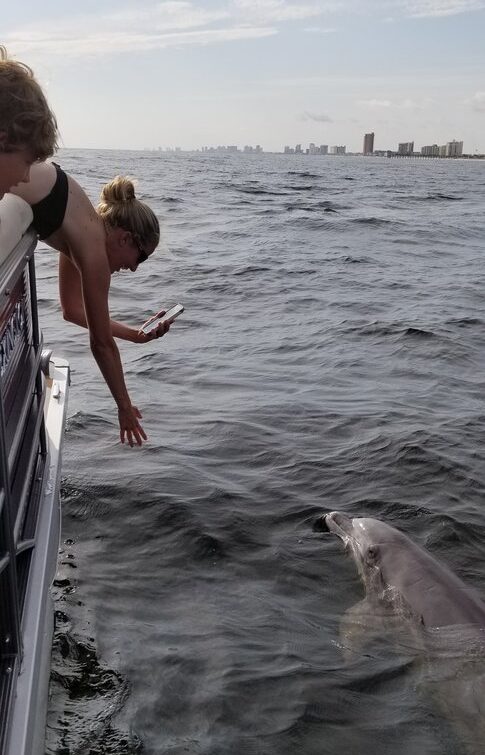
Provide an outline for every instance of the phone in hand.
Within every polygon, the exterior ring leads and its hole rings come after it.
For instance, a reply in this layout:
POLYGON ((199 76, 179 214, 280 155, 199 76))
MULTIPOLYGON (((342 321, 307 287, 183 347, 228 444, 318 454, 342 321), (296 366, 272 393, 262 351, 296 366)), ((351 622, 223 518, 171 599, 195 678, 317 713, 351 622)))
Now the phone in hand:
POLYGON ((148 334, 153 330, 157 328, 160 323, 163 323, 174 319, 184 312, 184 306, 180 304, 176 304, 163 314, 158 313, 154 315, 141 326, 139 330, 140 333, 148 334))

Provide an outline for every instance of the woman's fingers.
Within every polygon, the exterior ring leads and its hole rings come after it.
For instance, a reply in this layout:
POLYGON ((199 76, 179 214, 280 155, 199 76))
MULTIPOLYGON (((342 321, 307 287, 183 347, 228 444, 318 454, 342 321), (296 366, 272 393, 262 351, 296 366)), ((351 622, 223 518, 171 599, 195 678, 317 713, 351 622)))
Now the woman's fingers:
POLYGON ((137 407, 133 406, 132 405, 131 410, 119 410, 120 434, 120 439, 123 444, 127 441, 131 448, 135 445, 141 446, 143 442, 147 440, 147 436, 138 420, 142 416, 137 407))
POLYGON ((155 336, 156 338, 163 337, 163 335, 169 331, 171 323, 174 321, 172 320, 160 323, 154 332, 155 332, 155 336))

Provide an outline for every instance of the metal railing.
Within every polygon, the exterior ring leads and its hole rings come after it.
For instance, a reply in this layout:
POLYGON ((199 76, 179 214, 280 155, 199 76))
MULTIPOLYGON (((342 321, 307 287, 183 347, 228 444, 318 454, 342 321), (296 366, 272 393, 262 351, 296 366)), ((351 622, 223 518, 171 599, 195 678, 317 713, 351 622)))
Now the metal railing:
POLYGON ((42 345, 38 322, 34 262, 35 236, 30 231, 2 264, 0 270, 0 754, 4 748, 5 733, 15 689, 15 684, 22 657, 22 615, 35 539, 36 524, 42 492, 47 453, 44 419, 45 388, 40 366, 42 345))

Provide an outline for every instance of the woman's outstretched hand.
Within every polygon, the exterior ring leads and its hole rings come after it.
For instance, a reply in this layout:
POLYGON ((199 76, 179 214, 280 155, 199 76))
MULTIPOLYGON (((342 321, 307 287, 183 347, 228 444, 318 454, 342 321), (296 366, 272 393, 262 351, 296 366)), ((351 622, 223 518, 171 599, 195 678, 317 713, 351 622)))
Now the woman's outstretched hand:
POLYGON ((120 429, 120 439, 122 444, 124 444, 126 439, 129 445, 132 447, 136 444, 140 447, 144 441, 148 439, 139 421, 142 417, 141 413, 136 406, 132 406, 123 409, 119 408, 118 413, 120 429))

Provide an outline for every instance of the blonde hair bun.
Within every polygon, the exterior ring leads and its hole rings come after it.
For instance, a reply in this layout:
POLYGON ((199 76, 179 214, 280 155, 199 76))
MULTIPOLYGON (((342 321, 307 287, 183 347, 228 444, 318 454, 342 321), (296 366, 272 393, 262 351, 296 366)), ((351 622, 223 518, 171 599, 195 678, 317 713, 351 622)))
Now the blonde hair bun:
POLYGON ((133 182, 129 177, 121 176, 116 176, 113 180, 107 183, 103 188, 100 197, 101 202, 109 206, 110 205, 132 201, 136 198, 135 193, 135 187, 133 182))
POLYGON ((99 216, 112 228, 119 227, 132 233, 137 241, 144 247, 157 246, 160 238, 160 229, 158 220, 153 212, 147 205, 136 198, 134 179, 122 176, 116 176, 113 180, 107 183, 102 190, 99 203, 96 209, 99 216))

